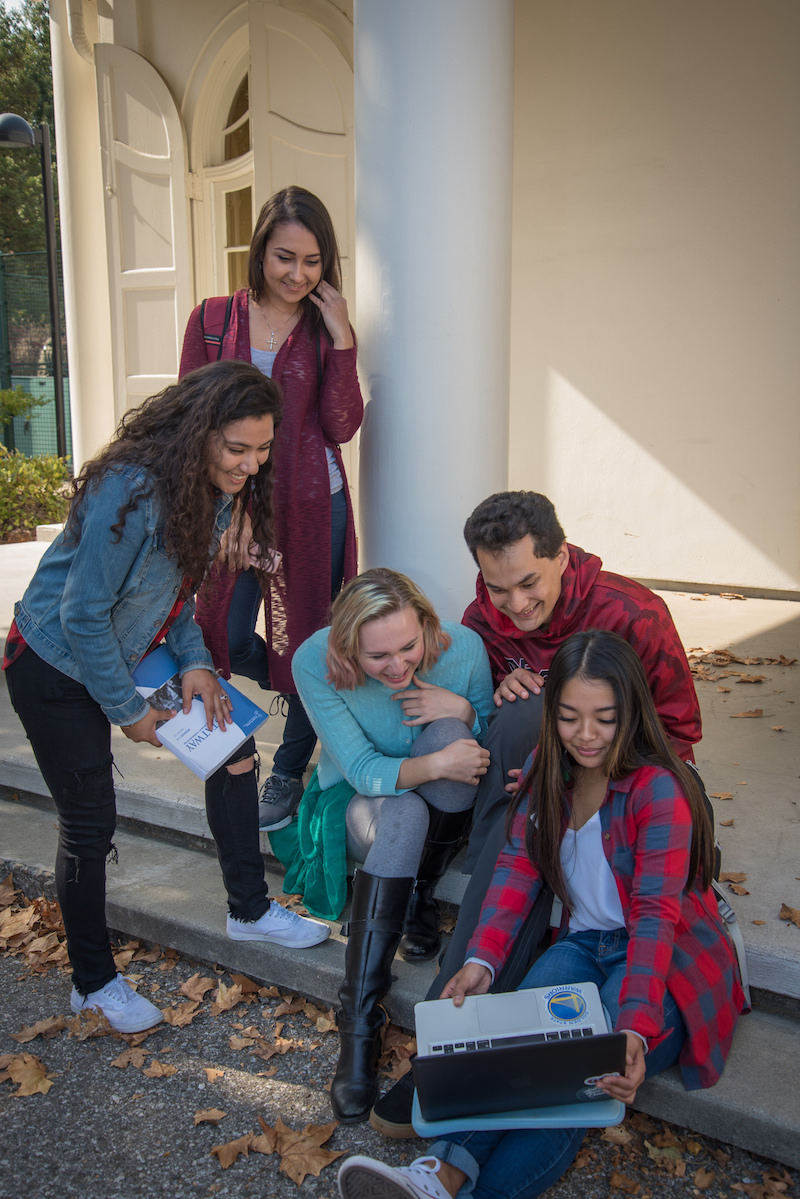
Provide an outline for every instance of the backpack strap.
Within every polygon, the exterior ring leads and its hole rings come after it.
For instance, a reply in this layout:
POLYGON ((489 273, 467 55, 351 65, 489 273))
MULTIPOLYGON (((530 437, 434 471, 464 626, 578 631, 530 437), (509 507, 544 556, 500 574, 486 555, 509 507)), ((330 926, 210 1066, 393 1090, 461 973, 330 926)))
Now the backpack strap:
POLYGON ((213 297, 203 300, 200 307, 200 316, 208 361, 218 361, 221 357, 223 340, 230 322, 234 295, 213 297))

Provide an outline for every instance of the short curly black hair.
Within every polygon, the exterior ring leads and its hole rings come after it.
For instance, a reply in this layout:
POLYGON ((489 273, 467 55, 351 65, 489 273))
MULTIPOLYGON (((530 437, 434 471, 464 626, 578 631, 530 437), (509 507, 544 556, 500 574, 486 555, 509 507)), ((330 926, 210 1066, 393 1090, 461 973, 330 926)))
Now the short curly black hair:
POLYGON ((484 550, 492 554, 497 554, 529 535, 533 538, 536 556, 554 559, 566 538, 551 501, 543 495, 528 491, 508 491, 493 494, 478 505, 466 521, 464 535, 467 545, 477 563, 477 550, 484 550))

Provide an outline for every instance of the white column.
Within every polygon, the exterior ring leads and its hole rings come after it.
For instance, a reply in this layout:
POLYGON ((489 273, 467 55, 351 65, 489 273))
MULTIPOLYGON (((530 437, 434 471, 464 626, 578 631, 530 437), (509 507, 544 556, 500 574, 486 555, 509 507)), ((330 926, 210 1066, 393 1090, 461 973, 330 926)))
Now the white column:
POLYGON ((513 111, 513 0, 355 0, 356 253, 357 311, 361 372, 368 402, 361 440, 361 565, 387 565, 410 574, 427 592, 442 616, 457 620, 474 592, 475 567, 463 543, 463 521, 482 498, 506 486, 508 449, 510 257, 513 111))

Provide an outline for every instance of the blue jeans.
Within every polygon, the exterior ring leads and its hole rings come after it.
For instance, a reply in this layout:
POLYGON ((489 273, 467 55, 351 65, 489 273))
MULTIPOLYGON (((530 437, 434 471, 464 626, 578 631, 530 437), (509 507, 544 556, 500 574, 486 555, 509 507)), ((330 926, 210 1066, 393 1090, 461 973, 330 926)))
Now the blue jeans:
MULTIPOLYGON (((240 572, 235 585, 228 613, 227 629, 231 671, 254 681, 265 690, 271 689, 267 646, 264 640, 256 631, 257 619, 263 596, 259 582, 253 569, 240 572)), ((274 757, 274 773, 285 779, 302 777, 316 745, 316 736, 298 694, 286 695, 287 709, 283 740, 274 757)), ((331 601, 337 595, 342 585, 347 521, 347 506, 345 494, 342 489, 331 495, 331 601)))
MULTIPOLYGON (((496 1132, 467 1132, 449 1135, 431 1145, 430 1154, 464 1171, 468 1177, 457 1194, 475 1199, 531 1199, 550 1187, 566 1170, 577 1155, 585 1129, 555 1128, 496 1132)), ((591 931, 571 934, 556 943, 537 960, 521 984, 521 989, 587 981, 596 983, 614 1025, 619 1014, 619 993, 625 976, 628 935, 624 928, 607 932, 591 931)), ((664 993, 664 1025, 667 1035, 645 1058, 647 1078, 676 1063, 686 1035, 683 1020, 672 997, 664 993)))

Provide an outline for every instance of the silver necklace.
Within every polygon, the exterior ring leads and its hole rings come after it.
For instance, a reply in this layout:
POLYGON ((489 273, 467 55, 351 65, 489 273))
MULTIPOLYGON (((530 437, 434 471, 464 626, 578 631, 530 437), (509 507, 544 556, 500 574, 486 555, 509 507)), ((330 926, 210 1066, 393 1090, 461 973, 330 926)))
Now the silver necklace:
POLYGON ((259 302, 254 297, 254 302, 259 311, 270 334, 270 339, 267 348, 268 352, 274 351, 275 343, 277 335, 289 321, 297 316, 296 310, 288 315, 285 320, 273 329, 268 320, 265 311, 259 302))

